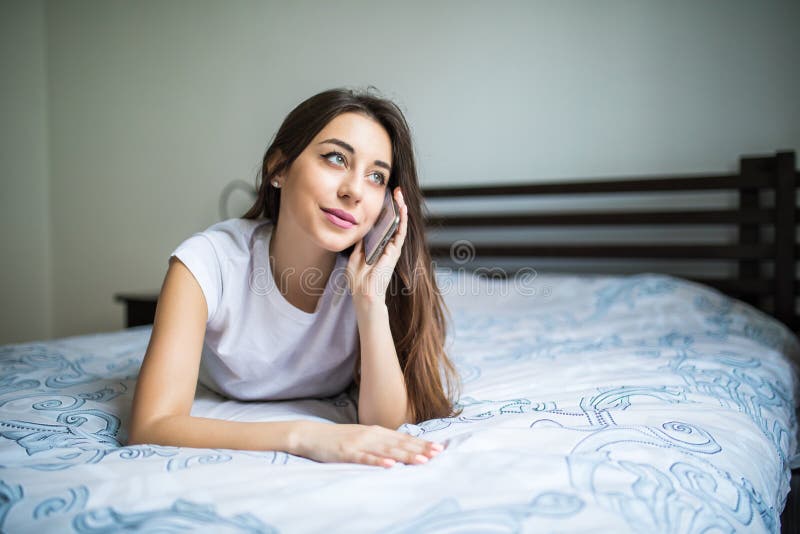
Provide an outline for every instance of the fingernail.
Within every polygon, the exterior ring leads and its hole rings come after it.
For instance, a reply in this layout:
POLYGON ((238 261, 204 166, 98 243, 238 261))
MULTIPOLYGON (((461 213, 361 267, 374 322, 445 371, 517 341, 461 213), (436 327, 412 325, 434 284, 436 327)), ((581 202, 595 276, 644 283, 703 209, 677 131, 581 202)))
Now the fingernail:
POLYGON ((428 458, 422 455, 417 454, 415 458, 418 461, 424 463, 428 461, 428 458))
POLYGON ((432 445, 433 449, 440 451, 444 450, 444 446, 442 444, 438 443, 435 443, 432 445))

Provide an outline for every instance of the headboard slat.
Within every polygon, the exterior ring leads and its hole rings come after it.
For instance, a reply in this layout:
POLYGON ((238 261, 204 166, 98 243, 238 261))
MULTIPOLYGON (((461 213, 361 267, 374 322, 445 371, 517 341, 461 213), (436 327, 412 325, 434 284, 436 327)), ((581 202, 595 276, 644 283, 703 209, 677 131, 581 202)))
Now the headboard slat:
POLYGON ((592 194, 599 193, 688 191, 705 190, 725 190, 745 188, 763 188, 771 186, 771 176, 765 171, 769 170, 763 164, 758 166, 759 172, 751 176, 745 177, 739 174, 731 175, 708 175, 669 177, 639 178, 607 181, 606 180, 525 184, 508 184, 485 186, 433 187, 424 188, 424 197, 429 198, 451 198, 477 196, 498 196, 507 195, 511 196, 557 194, 592 194))
POLYGON ((477 214, 465 216, 429 216, 426 223, 432 228, 439 226, 445 227, 501 227, 543 225, 563 225, 567 226, 592 225, 671 224, 739 224, 758 227, 758 224, 765 224, 774 220, 775 215, 773 209, 749 209, 741 210, 732 209, 726 210, 647 211, 613 212, 580 212, 536 214, 477 214))

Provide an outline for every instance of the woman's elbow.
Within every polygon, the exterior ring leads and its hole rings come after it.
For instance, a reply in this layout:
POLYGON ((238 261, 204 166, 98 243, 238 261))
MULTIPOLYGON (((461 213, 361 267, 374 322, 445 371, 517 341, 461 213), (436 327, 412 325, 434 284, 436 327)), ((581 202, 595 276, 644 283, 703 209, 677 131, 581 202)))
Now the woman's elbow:
POLYGON ((152 437, 152 430, 155 420, 148 420, 144 421, 133 419, 129 427, 126 446, 131 446, 151 443, 155 443, 152 437))
POLYGON ((123 446, 130 446, 139 445, 147 443, 144 433, 142 429, 138 427, 131 426, 128 431, 127 440, 123 446))

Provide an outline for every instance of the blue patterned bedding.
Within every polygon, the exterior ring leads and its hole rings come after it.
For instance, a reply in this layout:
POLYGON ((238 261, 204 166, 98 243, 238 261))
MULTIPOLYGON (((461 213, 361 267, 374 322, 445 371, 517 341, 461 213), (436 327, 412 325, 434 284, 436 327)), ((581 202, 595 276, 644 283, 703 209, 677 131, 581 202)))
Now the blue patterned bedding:
MULTIPOLYGON (((426 465, 397 464, 390 469, 354 464, 325 464, 277 451, 246 451, 143 445, 124 447, 132 394, 152 327, 0 347, 0 526, 4 532, 110 532, 135 530, 166 532, 529 532, 780 532, 779 518, 789 489, 789 463, 797 448, 795 408, 798 381, 791 359, 800 359, 798 340, 781 324, 749 306, 699 284, 666 275, 606 276, 540 275, 533 280, 488 281, 470 274, 440 270, 436 274, 452 316, 447 348, 463 376, 462 416, 401 426, 399 430, 450 445, 426 465)), ((327 399, 247 403, 225 400, 199 385, 192 415, 246 421, 299 419, 355 423, 355 405, 346 392, 327 399)))

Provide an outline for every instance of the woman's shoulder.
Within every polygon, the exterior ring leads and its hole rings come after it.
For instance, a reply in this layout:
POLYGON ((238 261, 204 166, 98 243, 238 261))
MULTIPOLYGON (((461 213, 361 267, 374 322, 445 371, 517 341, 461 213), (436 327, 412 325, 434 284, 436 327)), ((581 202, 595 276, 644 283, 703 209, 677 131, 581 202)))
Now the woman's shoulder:
POLYGON ((223 251, 229 256, 236 253, 249 253, 252 247, 253 239, 258 234, 271 231, 272 224, 270 220, 264 218, 254 219, 232 218, 215 223, 202 232, 212 241, 214 245, 223 251))

